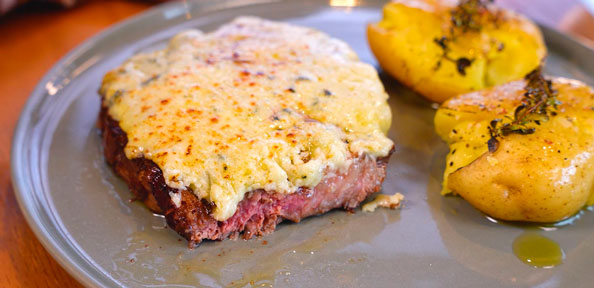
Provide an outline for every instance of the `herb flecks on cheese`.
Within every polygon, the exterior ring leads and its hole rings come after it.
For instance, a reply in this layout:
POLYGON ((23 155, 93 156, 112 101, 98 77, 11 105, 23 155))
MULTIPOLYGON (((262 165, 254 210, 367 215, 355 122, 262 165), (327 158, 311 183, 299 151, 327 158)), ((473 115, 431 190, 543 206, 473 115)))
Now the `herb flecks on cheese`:
POLYGON ((211 216, 220 221, 232 216, 245 193, 257 189, 289 193, 295 192, 299 187, 312 187, 318 184, 326 172, 348 168, 354 155, 367 154, 373 157, 387 156, 394 143, 385 136, 391 122, 391 113, 386 101, 388 97, 373 66, 358 61, 356 54, 344 43, 315 30, 243 16, 209 34, 193 30, 176 35, 164 50, 136 55, 105 76, 101 90, 109 115, 117 121, 129 139, 124 151, 129 159, 143 157, 153 161, 161 168, 167 184, 173 188, 189 188, 199 197, 213 202, 216 206, 211 216))

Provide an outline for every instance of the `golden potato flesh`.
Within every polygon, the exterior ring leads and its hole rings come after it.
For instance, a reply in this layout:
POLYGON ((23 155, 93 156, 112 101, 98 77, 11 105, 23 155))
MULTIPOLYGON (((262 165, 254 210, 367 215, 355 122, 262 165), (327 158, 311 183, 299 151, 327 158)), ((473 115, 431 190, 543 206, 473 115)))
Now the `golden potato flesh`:
POLYGON ((479 210, 495 218, 510 221, 557 222, 573 215, 586 205, 594 205, 594 93, 590 87, 573 80, 555 78, 552 86, 559 91, 557 97, 562 103, 557 109, 557 115, 538 125, 534 124, 535 133, 527 135, 511 134, 500 138, 498 150, 489 153, 486 143, 490 137, 487 127, 491 120, 511 116, 523 98, 525 81, 515 81, 489 89, 457 96, 442 104, 435 115, 435 125, 437 132, 450 146, 444 177, 443 194, 454 192, 462 197, 479 210))
POLYGON ((385 4, 383 11, 383 18, 380 22, 368 25, 367 36, 372 51, 385 71, 401 82, 432 101, 441 102, 456 95, 520 79, 539 65, 546 53, 546 49, 539 29, 529 20, 515 13, 491 6, 487 14, 481 16, 480 30, 460 31, 459 26, 452 30, 451 11, 456 6, 456 1, 420 0, 401 0, 385 4), (448 59, 444 59, 444 49, 435 41, 444 36, 451 37, 451 31, 457 31, 448 44, 448 59), (472 62, 461 74, 458 63, 452 60, 466 58, 472 62))

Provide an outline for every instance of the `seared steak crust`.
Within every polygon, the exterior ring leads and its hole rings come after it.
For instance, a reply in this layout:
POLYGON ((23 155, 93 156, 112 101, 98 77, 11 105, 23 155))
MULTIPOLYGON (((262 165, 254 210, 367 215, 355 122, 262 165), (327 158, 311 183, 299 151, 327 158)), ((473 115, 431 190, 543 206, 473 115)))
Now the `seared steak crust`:
POLYGON ((306 217, 323 213, 335 208, 354 209, 369 195, 380 190, 389 156, 375 160, 365 155, 353 158, 353 164, 344 172, 327 172, 321 182, 313 188, 300 188, 296 193, 284 194, 271 191, 258 190, 247 193, 233 216, 225 221, 218 221, 210 215, 214 204, 199 198, 189 190, 179 190, 168 186, 159 167, 152 161, 144 158, 128 159, 123 151, 128 141, 126 134, 103 106, 100 113, 99 124, 101 130, 106 161, 114 168, 115 172, 125 180, 136 199, 144 202, 152 211, 164 215, 169 226, 188 240, 191 247, 200 243, 203 239, 220 240, 227 238, 236 238, 242 233, 244 240, 273 232, 277 224, 286 219, 297 222, 306 217), (182 193, 179 207, 172 201, 170 193, 182 193))

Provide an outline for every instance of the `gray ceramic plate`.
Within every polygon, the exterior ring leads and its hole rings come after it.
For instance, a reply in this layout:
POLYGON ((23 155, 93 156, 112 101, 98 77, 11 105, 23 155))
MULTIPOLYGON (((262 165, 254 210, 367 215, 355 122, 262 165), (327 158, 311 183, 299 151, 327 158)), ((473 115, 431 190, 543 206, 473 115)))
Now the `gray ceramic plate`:
MULTIPOLYGON (((330 1, 330 3, 360 2, 360 7, 332 7, 325 1, 272 1, 238 0, 183 2, 165 4, 114 27, 88 41, 67 55, 44 77, 31 96, 21 117, 14 139, 12 155, 13 180, 21 207, 29 223, 46 248, 75 277, 88 286, 225 286, 356 287, 364 286, 385 287, 495 287, 508 286, 569 287, 588 286, 594 283, 594 218, 589 211, 571 225, 559 229, 551 228, 543 229, 494 224, 459 198, 439 196, 442 169, 447 148, 433 132, 431 105, 383 75, 394 117, 390 136, 397 144, 383 188, 384 193, 402 192, 406 197, 406 206, 399 211, 385 210, 351 215, 341 210, 295 224, 282 224, 274 234, 258 240, 209 242, 192 251, 171 229, 166 229, 164 219, 153 215, 141 204, 129 201, 131 195, 123 181, 116 177, 103 160, 99 136, 95 124, 100 103, 97 91, 103 74, 136 52, 162 47, 166 40, 177 32, 189 28, 211 30, 239 15, 254 15, 316 28, 348 42, 358 53, 363 61, 376 64, 366 44, 365 24, 380 18, 381 1, 330 1), (566 255, 564 263, 554 268, 539 269, 528 266, 513 256, 512 245, 514 239, 531 228, 559 243, 566 255)), ((545 35, 550 51, 547 73, 572 77, 594 85, 594 52, 572 40, 546 28, 545 35)))

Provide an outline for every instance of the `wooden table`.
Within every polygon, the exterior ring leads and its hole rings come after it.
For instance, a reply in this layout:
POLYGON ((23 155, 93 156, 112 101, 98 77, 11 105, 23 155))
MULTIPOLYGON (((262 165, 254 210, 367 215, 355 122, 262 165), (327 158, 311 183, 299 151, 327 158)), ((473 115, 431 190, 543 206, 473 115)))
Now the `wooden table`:
MULTIPOLYGON (((89 1, 71 10, 49 9, 22 9, 0 19, 0 128, 0 216, 0 282, 2 287, 75 287, 80 286, 45 250, 27 225, 17 205, 10 178, 10 153, 12 134, 20 112, 28 96, 37 82, 56 61, 77 45, 113 23, 140 12, 154 5, 154 1, 89 1)), ((497 0, 502 5, 516 9, 541 22, 576 35, 594 47, 594 21, 581 4, 576 0, 497 0)))

